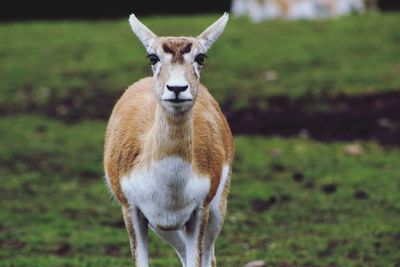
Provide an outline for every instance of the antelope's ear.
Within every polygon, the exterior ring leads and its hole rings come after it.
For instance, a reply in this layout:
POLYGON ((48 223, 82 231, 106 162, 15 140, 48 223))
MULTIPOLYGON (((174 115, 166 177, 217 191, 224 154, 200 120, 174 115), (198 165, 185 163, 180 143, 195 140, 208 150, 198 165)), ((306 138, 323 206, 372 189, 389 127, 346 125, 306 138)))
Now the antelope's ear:
POLYGON ((200 41, 206 50, 208 50, 218 38, 222 33, 224 30, 229 18, 229 14, 225 12, 224 15, 215 22, 210 26, 202 33, 197 37, 200 41))
POLYGON ((135 33, 138 38, 142 43, 148 52, 149 49, 153 44, 157 36, 142 23, 138 20, 134 14, 131 14, 129 18, 129 22, 133 32, 135 33))

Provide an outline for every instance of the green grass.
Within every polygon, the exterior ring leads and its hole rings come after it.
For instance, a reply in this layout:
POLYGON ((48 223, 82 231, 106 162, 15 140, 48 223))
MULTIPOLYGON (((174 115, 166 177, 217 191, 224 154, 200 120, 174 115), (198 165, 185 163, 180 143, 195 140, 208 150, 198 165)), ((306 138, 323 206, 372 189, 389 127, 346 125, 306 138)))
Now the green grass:
MULTIPOLYGON (((0 24, 0 120, 0 267, 131 266, 129 243, 119 206, 112 198, 103 181, 102 150, 105 122, 116 99, 129 84, 150 73, 144 50, 131 31, 126 20, 116 21, 76 22, 71 21, 8 23, 0 24), (75 123, 69 124, 63 119, 70 119, 75 123)), ((358 156, 347 153, 349 142, 322 143, 305 137, 284 138, 276 136, 236 136, 236 153, 228 211, 225 225, 216 245, 219 267, 239 267, 250 260, 263 259, 270 266, 286 267, 341 266, 400 267, 400 148, 380 145, 371 141, 360 142, 363 153, 358 156)), ((221 103, 233 102, 233 109, 266 104, 265 98, 276 96, 309 100, 305 109, 312 113, 322 110, 327 113, 345 109, 351 114, 351 101, 348 107, 335 102, 331 105, 320 105, 339 95, 362 96, 368 94, 373 96, 400 89, 400 15, 368 13, 362 16, 351 16, 333 20, 288 22, 278 21, 253 24, 244 19, 232 19, 225 33, 210 51, 202 80, 221 103), (266 71, 276 71, 277 80, 266 81, 266 71)), ((197 35, 217 17, 210 15, 189 17, 150 17, 142 20, 159 35, 197 35)), ((152 234, 150 238, 151 266, 179 266, 178 258, 170 247, 152 234)), ((380 114, 395 126, 397 117, 394 108, 380 114)), ((392 104, 389 100, 375 105, 392 104)), ((383 111, 374 106, 373 112, 383 111)))
MULTIPOLYGON (((345 153, 346 143, 335 143, 328 145, 307 139, 284 139, 277 137, 266 138, 238 136, 236 140, 237 154, 235 162, 228 213, 224 229, 217 242, 216 249, 220 266, 239 266, 252 259, 263 259, 271 266, 397 266, 400 262, 400 230, 398 226, 400 210, 400 168, 398 164, 400 150, 385 148, 373 143, 361 143, 364 153, 360 156, 352 156, 345 153), (355 197, 363 191, 364 197, 355 197)), ((124 228, 120 208, 111 198, 102 180, 102 142, 105 123, 88 121, 72 126, 41 117, 19 116, 0 119, 0 175, 1 179, 0 196, 0 266, 52 266, 130 266, 128 237, 124 228)), ((178 259, 170 248, 151 234, 150 246, 151 266, 178 266, 178 259)))
MULTIPOLYGON (((399 89, 400 83, 400 32, 398 28, 400 17, 396 14, 382 14, 369 13, 363 16, 353 16, 332 20, 313 22, 309 21, 289 22, 277 21, 253 24, 244 19, 231 19, 225 33, 210 51, 206 66, 203 72, 203 80, 221 103, 233 98, 236 108, 248 106, 253 98, 262 98, 273 95, 283 95, 291 97, 314 96, 331 96, 339 94, 370 94, 399 89), (264 74, 268 71, 276 71, 278 80, 267 81, 264 74)), ((5 41, 0 43, 0 105, 4 111, 47 110, 62 116, 106 117, 109 107, 101 108, 102 99, 115 98, 130 84, 140 78, 150 74, 149 68, 144 49, 131 31, 127 20, 115 21, 79 22, 32 22, 5 24, 0 25, 0 38, 5 41)), ((163 17, 143 18, 144 22, 159 35, 197 35, 214 20, 217 16, 198 16, 194 17, 163 17)))

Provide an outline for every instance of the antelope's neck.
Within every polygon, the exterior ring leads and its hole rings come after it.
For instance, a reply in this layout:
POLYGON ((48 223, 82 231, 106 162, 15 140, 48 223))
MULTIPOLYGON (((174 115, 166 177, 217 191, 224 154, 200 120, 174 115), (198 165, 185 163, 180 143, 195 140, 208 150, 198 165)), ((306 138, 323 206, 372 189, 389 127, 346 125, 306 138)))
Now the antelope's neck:
POLYGON ((146 142, 149 149, 151 160, 160 160, 165 157, 172 156, 176 156, 188 162, 192 162, 193 150, 193 110, 188 111, 181 114, 176 114, 172 115, 163 110, 163 108, 158 105, 156 109, 154 124, 147 138, 146 142))

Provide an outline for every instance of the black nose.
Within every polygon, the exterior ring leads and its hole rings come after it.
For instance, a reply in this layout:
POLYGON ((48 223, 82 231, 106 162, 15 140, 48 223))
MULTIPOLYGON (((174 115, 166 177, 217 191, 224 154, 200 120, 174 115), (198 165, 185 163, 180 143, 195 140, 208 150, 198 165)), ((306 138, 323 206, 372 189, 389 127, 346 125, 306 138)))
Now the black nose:
POLYGON ((167 85, 167 89, 170 91, 174 92, 176 96, 177 98, 179 94, 179 93, 184 91, 189 87, 187 86, 171 86, 167 85))

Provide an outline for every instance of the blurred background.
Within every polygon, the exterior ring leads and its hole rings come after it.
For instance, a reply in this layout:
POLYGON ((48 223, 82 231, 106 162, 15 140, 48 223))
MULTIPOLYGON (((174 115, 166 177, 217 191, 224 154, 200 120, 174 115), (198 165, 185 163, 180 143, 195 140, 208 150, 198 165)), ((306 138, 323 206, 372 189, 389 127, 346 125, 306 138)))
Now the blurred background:
MULTIPOLYGON (((400 1, 314 0, 266 0, 202 1, 100 2, 70 0, 50 3, 13 1, 1 3, 0 29, 0 266, 131 266, 129 243, 119 206, 111 197, 103 182, 102 149, 106 122, 116 101, 126 88, 135 81, 151 74, 145 51, 130 29, 127 18, 133 12, 158 35, 197 35, 226 11, 231 11, 231 19, 224 34, 209 52, 201 79, 221 105, 235 135, 236 153, 229 206, 225 225, 216 245, 219 266, 312 266, 400 266, 400 22, 400 1)), ((179 261, 171 248, 151 233, 150 244, 151 266, 179 266, 179 261)))

